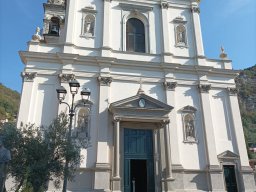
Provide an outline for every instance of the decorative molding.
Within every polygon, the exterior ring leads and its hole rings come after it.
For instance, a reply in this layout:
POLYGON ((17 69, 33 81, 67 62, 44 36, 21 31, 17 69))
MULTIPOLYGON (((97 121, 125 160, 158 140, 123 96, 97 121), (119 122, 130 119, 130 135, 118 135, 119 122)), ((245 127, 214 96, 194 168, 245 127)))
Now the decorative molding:
POLYGON ((177 82, 163 82, 163 85, 166 90, 170 90, 174 91, 177 86, 177 82))
POLYGON ((173 23, 180 24, 185 24, 188 22, 182 17, 176 17, 173 21, 173 23))
POLYGON ((75 79, 75 75, 73 74, 59 74, 58 77, 59 78, 61 82, 68 82, 75 79))
POLYGON ((24 81, 33 81, 36 76, 37 76, 37 72, 22 72, 21 75, 24 81))
POLYGON ((141 5, 126 3, 119 3, 119 7, 120 6, 122 10, 129 11, 145 12, 148 12, 153 10, 153 6, 149 6, 141 5))
POLYGON ((113 79, 111 78, 113 77, 106 77, 100 76, 99 75, 98 80, 101 86, 110 86, 111 83, 113 79))
POLYGON ((228 87, 227 89, 229 93, 229 95, 237 95, 238 91, 239 90, 235 87, 228 87))
POLYGON ((191 11, 194 13, 198 13, 199 15, 200 11, 200 7, 192 7, 191 11))
POLYGON ((111 4, 112 0, 104 0, 102 1, 110 2, 111 4))
POLYGON ((161 3, 161 5, 160 5, 162 9, 168 9, 169 6, 168 3, 161 3))
POLYGON ((228 150, 226 151, 225 151, 217 156, 220 161, 225 161, 234 160, 238 160, 239 159, 239 155, 236 154, 228 150))
POLYGON ((201 94, 202 93, 209 93, 209 91, 211 88, 211 84, 200 84, 199 83, 198 88, 201 94))

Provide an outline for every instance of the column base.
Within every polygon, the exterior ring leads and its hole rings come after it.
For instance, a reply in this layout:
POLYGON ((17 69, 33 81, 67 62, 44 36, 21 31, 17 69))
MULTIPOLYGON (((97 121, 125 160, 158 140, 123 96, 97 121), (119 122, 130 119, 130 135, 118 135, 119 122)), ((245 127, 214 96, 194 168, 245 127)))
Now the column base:
POLYGON ((116 192, 121 192, 121 178, 119 177, 113 177, 112 180, 112 188, 113 190, 111 191, 116 192))
POLYGON ((162 180, 162 191, 165 192, 174 192, 175 190, 173 187, 173 182, 176 180, 172 177, 168 177, 170 178, 166 178, 162 180))

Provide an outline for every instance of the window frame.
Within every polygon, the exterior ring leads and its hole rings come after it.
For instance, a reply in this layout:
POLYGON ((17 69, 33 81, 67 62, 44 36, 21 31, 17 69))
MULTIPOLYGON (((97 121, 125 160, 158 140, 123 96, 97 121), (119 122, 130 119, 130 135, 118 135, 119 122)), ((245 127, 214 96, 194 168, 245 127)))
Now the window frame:
POLYGON ((122 51, 129 52, 129 53, 144 54, 150 53, 149 50, 150 45, 149 32, 149 26, 148 19, 144 14, 139 12, 140 11, 134 10, 129 12, 123 16, 122 23, 122 51), (127 47, 126 44, 127 40, 126 31, 126 25, 128 20, 132 18, 134 18, 139 20, 144 24, 145 46, 145 52, 141 52, 127 51, 127 47))

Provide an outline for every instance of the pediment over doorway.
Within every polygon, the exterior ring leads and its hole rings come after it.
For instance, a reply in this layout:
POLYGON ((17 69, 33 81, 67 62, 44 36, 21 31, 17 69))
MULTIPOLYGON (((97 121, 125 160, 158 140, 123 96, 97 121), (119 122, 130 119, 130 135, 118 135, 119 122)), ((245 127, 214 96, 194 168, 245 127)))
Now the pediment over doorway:
POLYGON ((143 93, 136 95, 110 104, 109 109, 109 110, 113 115, 114 117, 118 117, 129 121, 133 120, 134 121, 146 121, 159 122, 165 120, 169 120, 169 114, 173 108, 173 107, 166 104, 162 102, 143 93))
POLYGON ((236 154, 228 150, 226 151, 225 151, 222 153, 218 155, 218 159, 223 160, 234 159, 232 160, 239 159, 239 156, 236 154))

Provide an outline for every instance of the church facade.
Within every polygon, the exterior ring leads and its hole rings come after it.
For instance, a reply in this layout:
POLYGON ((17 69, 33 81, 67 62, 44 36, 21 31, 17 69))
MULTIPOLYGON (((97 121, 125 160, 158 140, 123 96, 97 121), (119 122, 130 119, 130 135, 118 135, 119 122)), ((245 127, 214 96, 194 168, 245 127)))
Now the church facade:
MULTIPOLYGON (((69 91, 69 82, 75 79, 80 83, 80 90, 86 88, 91 90, 90 101, 88 105, 76 107, 72 134, 90 138, 91 147, 81 150, 83 159, 74 181, 68 183, 68 190, 79 192, 91 191, 122 192, 213 191, 244 191, 253 192, 256 188, 253 173, 249 164, 234 79, 239 71, 232 70, 232 65, 223 49, 219 59, 209 59, 205 56, 200 24, 200 1, 194 0, 90 0, 48 0, 44 5, 43 30, 38 29, 28 44, 28 50, 19 52, 25 67, 22 73, 23 87, 18 122, 48 125, 60 112, 68 112, 66 105, 59 105, 56 91, 61 85, 69 91)), ((64 101, 70 103, 72 98, 68 91, 64 101)), ((57 191, 50 182, 48 191, 57 191)), ((81 100, 78 95, 74 98, 77 105, 81 100)))

